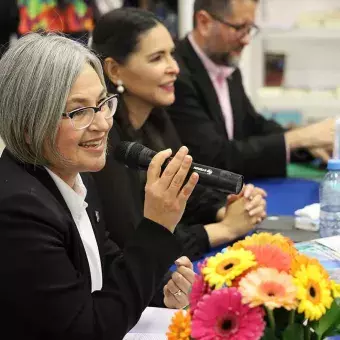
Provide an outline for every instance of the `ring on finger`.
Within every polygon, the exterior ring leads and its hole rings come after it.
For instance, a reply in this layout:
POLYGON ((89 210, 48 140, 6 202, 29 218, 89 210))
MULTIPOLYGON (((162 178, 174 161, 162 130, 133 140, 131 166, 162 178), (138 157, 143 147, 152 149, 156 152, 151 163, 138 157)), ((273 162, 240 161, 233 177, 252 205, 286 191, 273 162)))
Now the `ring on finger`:
POLYGON ((176 292, 172 294, 175 296, 176 296, 180 297, 182 294, 183 293, 181 289, 180 289, 176 292))

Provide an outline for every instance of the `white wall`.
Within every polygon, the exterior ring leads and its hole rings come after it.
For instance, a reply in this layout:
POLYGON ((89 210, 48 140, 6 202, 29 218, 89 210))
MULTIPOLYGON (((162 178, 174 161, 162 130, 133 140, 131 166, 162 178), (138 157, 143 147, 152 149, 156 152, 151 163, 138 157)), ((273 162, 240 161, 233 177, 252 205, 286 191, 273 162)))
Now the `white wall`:
POLYGON ((260 4, 262 8, 261 14, 262 12, 261 20, 273 26, 286 26, 295 22, 302 13, 326 11, 337 8, 340 9, 340 4, 339 0, 261 0, 260 4))
POLYGON ((178 2, 178 26, 179 38, 184 38, 186 34, 187 34, 192 30, 193 26, 193 10, 194 0, 177 0, 178 2))
MULTIPOLYGON (((263 105, 259 105, 257 101, 257 90, 263 86, 264 65, 263 52, 268 51, 284 53, 286 57, 286 61, 284 86, 296 88, 300 87, 315 90, 328 90, 340 87, 340 26, 338 32, 334 30, 335 34, 327 36, 327 34, 321 39, 314 38, 320 33, 320 28, 312 29, 308 32, 313 32, 308 39, 286 39, 266 38, 262 40, 261 36, 253 42, 250 49, 251 61, 251 66, 243 70, 250 86, 248 91, 258 109, 262 109, 263 105)), ((261 5, 261 10, 258 17, 258 21, 264 30, 269 27, 282 28, 295 30, 298 28, 293 26, 301 14, 316 11, 327 12, 340 9, 340 0, 262 0, 261 5)), ((323 118, 329 116, 340 114, 340 102, 335 105, 330 105, 325 100, 325 106, 319 105, 300 108, 303 113, 306 122, 323 118)))
MULTIPOLYGON (((326 88, 337 87, 340 83, 340 40, 328 39, 310 39, 306 40, 274 40, 266 41, 264 49, 274 51, 281 51, 287 55, 287 72, 285 81, 285 85, 289 87, 298 86, 316 88, 326 88)), ((328 11, 336 8, 340 8, 340 0, 335 0, 264 0, 263 11, 263 20, 267 23, 274 23, 278 24, 288 22, 295 22, 301 13, 316 11, 328 11), (292 6, 287 6, 290 1, 292 6)))

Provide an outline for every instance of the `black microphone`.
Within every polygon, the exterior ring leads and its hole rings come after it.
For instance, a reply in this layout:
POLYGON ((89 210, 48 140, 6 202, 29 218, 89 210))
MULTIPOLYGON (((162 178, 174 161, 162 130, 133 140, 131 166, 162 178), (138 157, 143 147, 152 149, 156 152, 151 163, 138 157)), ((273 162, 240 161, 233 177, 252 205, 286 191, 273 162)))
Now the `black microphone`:
MULTIPOLYGON (((244 181, 243 176, 232 172, 202 165, 196 163, 192 163, 188 177, 194 172, 199 173, 199 184, 225 192, 229 194, 238 194, 242 189, 244 181)), ((147 170, 152 159, 156 154, 156 152, 136 142, 131 142, 123 141, 115 148, 115 159, 125 164, 128 168, 144 170, 147 170)), ((161 168, 164 170, 172 158, 168 158, 161 168)))

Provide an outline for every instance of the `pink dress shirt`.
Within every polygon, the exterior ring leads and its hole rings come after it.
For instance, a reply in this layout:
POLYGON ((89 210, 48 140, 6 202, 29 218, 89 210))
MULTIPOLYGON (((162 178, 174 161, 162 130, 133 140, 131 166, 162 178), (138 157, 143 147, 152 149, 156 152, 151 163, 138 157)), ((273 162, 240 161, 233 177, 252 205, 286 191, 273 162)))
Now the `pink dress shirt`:
POLYGON ((216 92, 225 122, 226 130, 228 134, 229 140, 233 140, 234 127, 233 114, 230 99, 229 88, 228 83, 226 79, 234 72, 234 68, 225 66, 221 66, 214 63, 196 43, 192 34, 189 34, 188 38, 194 50, 202 62, 209 75, 216 92))
MULTIPOLYGON (((195 41, 191 32, 188 36, 189 41, 208 73, 216 92, 225 122, 226 129, 228 134, 229 140, 233 140, 234 131, 234 127, 233 114, 230 99, 230 95, 228 83, 226 79, 233 73, 235 69, 231 67, 217 65, 210 59, 195 41)), ((291 162, 290 161, 290 150, 288 145, 286 142, 286 155, 287 163, 291 162)))

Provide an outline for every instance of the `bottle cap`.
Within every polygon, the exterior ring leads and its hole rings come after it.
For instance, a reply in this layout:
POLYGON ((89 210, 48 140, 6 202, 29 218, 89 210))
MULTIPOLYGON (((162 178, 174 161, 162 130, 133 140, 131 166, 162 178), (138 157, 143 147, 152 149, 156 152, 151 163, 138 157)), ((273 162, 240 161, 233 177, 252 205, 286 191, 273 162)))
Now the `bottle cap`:
POLYGON ((330 170, 337 171, 339 170, 340 172, 340 159, 330 159, 328 162, 327 169, 330 170))

